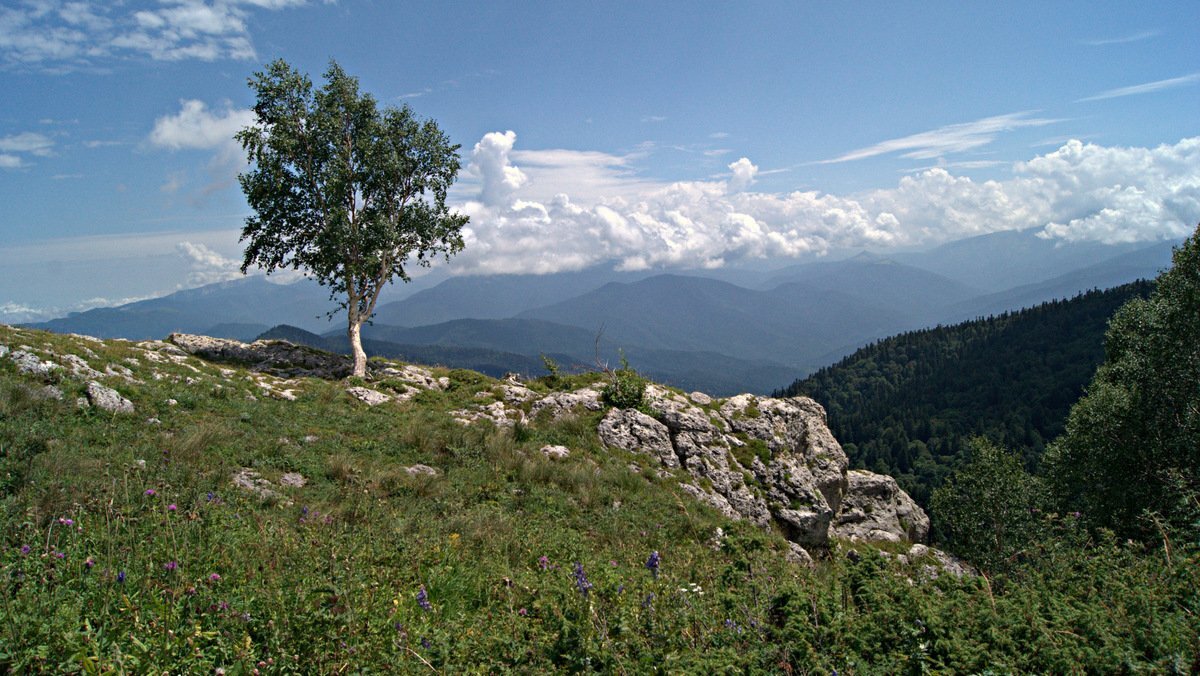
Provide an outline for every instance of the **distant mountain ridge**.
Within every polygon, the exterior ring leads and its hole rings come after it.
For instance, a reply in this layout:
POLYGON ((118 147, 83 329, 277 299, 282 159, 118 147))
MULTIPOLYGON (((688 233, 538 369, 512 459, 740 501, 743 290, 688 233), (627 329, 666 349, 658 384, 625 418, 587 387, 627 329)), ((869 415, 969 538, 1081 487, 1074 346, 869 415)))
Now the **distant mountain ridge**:
MULTIPOLYGON (((399 356, 474 367, 492 374, 498 369, 540 373, 540 353, 553 354, 579 365, 594 364, 596 335, 602 335, 602 357, 613 364, 621 347, 635 367, 667 383, 721 393, 743 391, 763 392, 841 358, 870 341, 900 332, 1003 312, 1155 275, 1169 260, 1170 243, 1110 246, 1091 243, 1058 243, 1038 237, 1037 230, 986 235, 944 245, 932 251, 884 256, 863 252, 844 260, 818 260, 765 270, 619 272, 607 267, 545 275, 501 275, 447 278, 435 284, 436 276, 384 291, 384 303, 364 335, 399 356)), ((121 306, 88 311, 30 326, 61 332, 136 339, 159 338, 177 330, 247 340, 274 326, 289 325, 339 340, 345 319, 324 316, 333 305, 326 291, 310 281, 281 286, 254 276, 121 306)))

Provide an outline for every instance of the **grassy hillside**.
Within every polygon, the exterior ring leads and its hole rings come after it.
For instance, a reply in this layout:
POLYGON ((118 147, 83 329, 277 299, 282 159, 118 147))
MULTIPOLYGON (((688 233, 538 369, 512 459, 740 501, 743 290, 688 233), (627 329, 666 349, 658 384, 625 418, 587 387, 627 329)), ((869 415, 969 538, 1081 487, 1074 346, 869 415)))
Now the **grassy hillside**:
MULTIPOLYGON (((1030 567, 1004 580, 932 575, 921 560, 906 566, 865 545, 840 544, 812 569, 786 562, 783 538, 724 518, 683 494, 670 472, 659 474, 645 456, 603 449, 594 434, 599 411, 509 428, 458 424, 449 411, 495 400, 500 383, 473 371, 434 369, 446 389, 424 389, 406 403, 370 407, 347 395, 347 382, 300 378, 289 380, 175 354, 156 345, 94 340, 0 326, 0 443, 0 672, 318 673, 351 671, 424 672, 909 672, 1189 670, 1196 668, 1198 559, 1182 542, 1165 559, 1108 542, 1030 552, 1030 567), (77 406, 86 382, 61 369, 21 374, 11 354, 16 349, 64 364, 74 354, 137 408, 130 414, 77 406), (538 450, 548 443, 568 446, 571 457, 551 461, 538 450), (234 478, 271 493, 236 487, 234 478)), ((555 387, 576 388, 597 375, 560 378, 555 387)), ((370 387, 400 393, 404 385, 385 377, 370 387)), ((1078 540, 1070 518, 1054 526, 1078 540)), ((546 393, 552 384, 536 380, 527 385, 546 393)))
POLYGON ((1147 296, 1153 285, 1142 281, 1028 309, 954 325, 902 334, 865 347, 839 362, 785 388, 780 394, 812 396, 827 408, 832 431, 841 442, 853 465, 894 476, 917 501, 927 505, 930 491, 966 457, 968 439, 979 434, 1008 447, 1021 450, 1028 465, 1034 466, 1048 442, 1061 433, 1068 412, 1104 357, 1103 338, 1108 319, 1127 299, 1147 296))

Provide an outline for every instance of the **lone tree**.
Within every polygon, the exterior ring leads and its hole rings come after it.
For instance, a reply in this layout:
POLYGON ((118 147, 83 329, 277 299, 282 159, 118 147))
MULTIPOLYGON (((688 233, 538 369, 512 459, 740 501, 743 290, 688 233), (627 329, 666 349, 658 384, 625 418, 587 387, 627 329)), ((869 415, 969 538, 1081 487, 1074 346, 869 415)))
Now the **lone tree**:
POLYGON ((240 241, 247 241, 241 272, 256 264, 269 272, 286 267, 303 271, 331 290, 331 298, 347 311, 348 335, 354 359, 353 375, 366 375, 366 356, 361 343, 361 326, 373 316, 381 290, 396 277, 409 282, 406 265, 428 266, 439 254, 447 258, 463 248, 461 229, 469 219, 446 208, 446 197, 460 167, 457 149, 433 120, 418 120, 408 106, 379 108, 373 96, 360 92, 358 80, 346 74, 336 62, 330 62, 323 87, 315 91, 310 79, 279 59, 248 80, 256 93, 255 122, 236 134, 253 166, 238 179, 254 215, 247 218, 240 241))

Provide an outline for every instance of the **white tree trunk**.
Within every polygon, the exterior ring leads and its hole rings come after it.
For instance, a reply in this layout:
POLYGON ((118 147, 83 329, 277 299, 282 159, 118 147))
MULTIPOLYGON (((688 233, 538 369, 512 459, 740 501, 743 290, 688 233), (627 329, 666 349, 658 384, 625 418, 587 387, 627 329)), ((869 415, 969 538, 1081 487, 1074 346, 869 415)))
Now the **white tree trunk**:
POLYGON ((361 322, 350 322, 348 330, 349 339, 354 362, 352 375, 358 377, 365 377, 366 371, 367 357, 361 343, 361 322))

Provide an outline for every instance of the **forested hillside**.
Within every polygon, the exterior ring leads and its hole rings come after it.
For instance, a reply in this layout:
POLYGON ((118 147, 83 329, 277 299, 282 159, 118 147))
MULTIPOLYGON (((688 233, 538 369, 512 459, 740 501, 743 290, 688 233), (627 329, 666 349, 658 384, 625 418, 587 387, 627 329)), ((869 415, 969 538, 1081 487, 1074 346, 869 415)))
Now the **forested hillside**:
POLYGON ((1136 282, 1104 291, 1092 291, 1069 299, 955 325, 905 333, 867 346, 843 360, 785 388, 778 395, 810 395, 826 407, 831 428, 844 447, 853 465, 896 476, 903 488, 922 504, 927 504, 930 493, 966 456, 968 439, 979 434, 1020 452, 1032 470, 1048 442, 1061 433, 1068 412, 1104 357, 1103 335, 1108 321, 1118 307, 1131 298, 1147 296, 1153 287, 1150 282, 1136 282))

